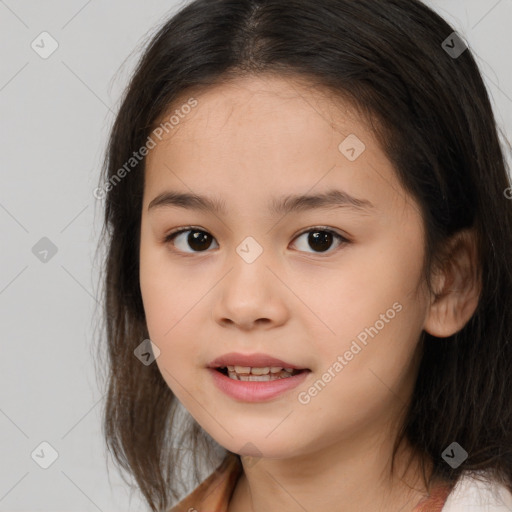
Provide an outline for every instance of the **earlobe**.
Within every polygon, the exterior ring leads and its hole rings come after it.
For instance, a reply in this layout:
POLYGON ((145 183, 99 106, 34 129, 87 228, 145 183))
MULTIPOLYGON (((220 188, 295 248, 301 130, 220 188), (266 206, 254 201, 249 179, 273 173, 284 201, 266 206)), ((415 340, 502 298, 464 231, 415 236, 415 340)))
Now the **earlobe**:
POLYGON ((445 250, 444 265, 432 279, 435 293, 432 293, 424 325, 424 330, 433 336, 441 338, 449 337, 462 329, 473 315, 477 307, 482 287, 476 236, 473 230, 464 230, 457 233, 449 242, 445 250))

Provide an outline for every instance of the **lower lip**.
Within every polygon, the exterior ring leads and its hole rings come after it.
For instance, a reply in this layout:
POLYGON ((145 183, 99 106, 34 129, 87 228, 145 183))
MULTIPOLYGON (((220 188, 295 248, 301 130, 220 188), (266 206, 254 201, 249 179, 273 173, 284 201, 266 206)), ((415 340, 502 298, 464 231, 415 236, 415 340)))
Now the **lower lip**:
POLYGON ((215 385, 223 392, 235 399, 247 402, 257 402, 271 399, 297 386, 302 383, 310 372, 309 370, 305 370, 293 376, 269 381, 258 382, 254 381, 242 381, 233 379, 212 368, 208 368, 213 378, 215 385))

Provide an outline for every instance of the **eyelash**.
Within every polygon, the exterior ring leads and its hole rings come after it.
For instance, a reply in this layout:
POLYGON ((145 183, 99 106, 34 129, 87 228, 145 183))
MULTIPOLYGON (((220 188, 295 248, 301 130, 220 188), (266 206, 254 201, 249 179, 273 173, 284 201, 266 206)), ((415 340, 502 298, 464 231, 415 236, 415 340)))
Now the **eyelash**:
MULTIPOLYGON (((308 254, 320 255, 325 254, 329 255, 338 250, 345 245, 351 243, 351 241, 335 231, 324 226, 316 226, 298 233, 294 238, 294 240, 304 234, 317 231, 318 232, 326 232, 331 234, 338 239, 339 243, 338 247, 336 249, 323 252, 312 252, 308 254)), ((186 226, 173 231, 164 236, 163 243, 168 245, 172 245, 171 243, 173 239, 182 233, 189 231, 198 231, 209 234, 207 230, 193 226, 186 226)), ((196 251, 186 252, 177 250, 173 248, 172 251, 187 256, 195 254, 199 254, 209 252, 208 250, 204 251, 196 251)))

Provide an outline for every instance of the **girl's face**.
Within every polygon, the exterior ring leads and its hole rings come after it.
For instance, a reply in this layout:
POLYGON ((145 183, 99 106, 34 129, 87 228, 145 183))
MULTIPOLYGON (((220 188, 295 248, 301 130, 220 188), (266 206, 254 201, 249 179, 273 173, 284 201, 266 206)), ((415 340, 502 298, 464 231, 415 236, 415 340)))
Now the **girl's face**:
POLYGON ((317 89, 275 77, 252 77, 217 86, 175 105, 164 121, 178 110, 178 116, 164 138, 152 137, 156 144, 147 156, 141 228, 140 284, 150 339, 161 351, 155 362, 173 393, 202 427, 222 446, 239 454, 278 458, 303 455, 323 449, 335 458, 336 446, 358 450, 357 442, 383 436, 398 426, 397 417, 413 389, 418 365, 417 346, 428 312, 428 301, 421 277, 424 248, 423 222, 417 204, 403 190, 378 142, 352 108, 338 100, 337 106, 317 89), (297 385, 275 396, 253 401, 221 391, 208 364, 220 356, 234 352, 245 354, 263 353, 309 371, 301 375, 297 385), (210 211, 198 201, 152 201, 168 192, 201 196, 219 206, 219 211, 210 211), (169 232, 193 228, 165 242, 169 232), (325 199, 286 200, 293 196, 317 196, 325 199), (358 203, 343 202, 344 193, 358 199, 358 203))

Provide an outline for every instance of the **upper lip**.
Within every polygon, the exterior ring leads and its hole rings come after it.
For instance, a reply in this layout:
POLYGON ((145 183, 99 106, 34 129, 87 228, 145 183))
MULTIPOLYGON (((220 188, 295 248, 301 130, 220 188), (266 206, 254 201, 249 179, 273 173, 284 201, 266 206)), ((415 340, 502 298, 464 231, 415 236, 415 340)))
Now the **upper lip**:
POLYGON ((208 364, 208 367, 213 368, 232 366, 238 366, 262 368, 267 367, 274 367, 291 368, 300 370, 306 368, 287 362, 281 360, 266 354, 258 353, 251 354, 231 353, 230 353, 219 356, 208 364))

